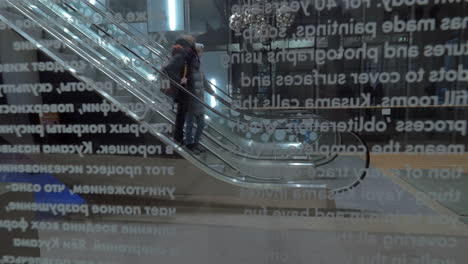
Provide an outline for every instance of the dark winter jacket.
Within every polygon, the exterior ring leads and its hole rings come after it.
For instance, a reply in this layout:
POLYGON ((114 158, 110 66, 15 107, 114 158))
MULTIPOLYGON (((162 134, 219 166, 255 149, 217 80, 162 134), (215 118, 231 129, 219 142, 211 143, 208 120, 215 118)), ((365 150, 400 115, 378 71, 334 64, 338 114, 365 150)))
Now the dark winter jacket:
MULTIPOLYGON (((186 77, 188 80, 187 85, 184 86, 188 91, 193 92, 193 79, 192 75, 191 66, 193 62, 197 57, 195 49, 189 42, 184 39, 177 39, 174 44, 171 52, 172 56, 169 62, 165 67, 167 73, 171 79, 180 84, 183 75, 185 64, 189 65, 186 77)), ((177 103, 186 103, 188 94, 179 89, 178 88, 174 100, 177 103)))
POLYGON ((189 111, 196 115, 204 114, 204 110, 206 107, 200 102, 204 102, 205 91, 208 87, 208 84, 204 75, 200 68, 200 60, 198 56, 192 63, 191 68, 192 77, 193 81, 193 94, 200 100, 198 100, 193 97, 189 97, 189 111))

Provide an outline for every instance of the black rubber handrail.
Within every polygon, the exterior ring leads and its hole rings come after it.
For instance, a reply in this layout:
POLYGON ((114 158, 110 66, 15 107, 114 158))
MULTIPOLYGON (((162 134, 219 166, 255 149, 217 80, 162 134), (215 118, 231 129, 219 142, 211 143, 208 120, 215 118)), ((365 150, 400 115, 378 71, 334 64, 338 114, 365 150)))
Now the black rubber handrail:
MULTIPOLYGON (((123 27, 119 22, 114 19, 115 13, 114 11, 108 8, 98 1, 95 1, 104 9, 113 15, 111 17, 107 16, 104 12, 89 2, 85 0, 80 0, 88 6, 105 18, 111 21, 113 25, 117 27, 131 37, 140 44, 146 48, 151 51, 159 57, 163 59, 169 60, 171 58, 167 55, 163 54, 158 50, 154 49, 152 45, 157 46, 165 51, 169 54, 170 52, 164 47, 160 44, 148 38, 144 38, 144 41, 142 40, 132 32, 123 27), (148 45, 149 42, 151 45, 148 45)), ((207 80, 208 83, 218 91, 222 93, 233 101, 234 99, 227 93, 214 84, 207 80)), ((263 117, 263 115, 258 115, 254 113, 240 109, 236 109, 236 111, 253 116, 259 116, 263 117)), ((230 103, 221 98, 215 93, 211 95, 219 98, 217 99, 222 99, 223 103, 231 109, 234 109, 230 103)), ((132 27, 134 31, 138 32, 143 38, 144 34, 140 32, 140 31, 129 24, 127 22, 126 25, 132 27)), ((313 117, 318 118, 316 114, 307 113, 308 117, 309 118, 313 117)), ((273 116, 274 119, 282 118, 283 117, 277 116, 273 116)), ((206 92, 210 93, 209 88, 205 87, 206 92)), ((291 109, 297 111, 299 109, 291 109)), ((302 119, 301 117, 297 119, 302 119)))

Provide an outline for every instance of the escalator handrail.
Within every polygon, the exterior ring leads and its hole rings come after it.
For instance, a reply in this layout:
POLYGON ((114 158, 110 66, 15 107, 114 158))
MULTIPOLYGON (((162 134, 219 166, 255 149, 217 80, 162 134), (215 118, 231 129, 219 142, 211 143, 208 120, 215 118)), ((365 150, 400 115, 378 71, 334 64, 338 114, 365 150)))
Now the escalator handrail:
MULTIPOLYGON (((166 55, 171 53, 163 46, 157 42, 149 38, 143 38, 144 34, 140 32, 137 28, 133 27, 130 23, 124 23, 128 26, 131 27, 134 31, 139 33, 144 40, 142 40, 132 32, 127 29, 120 23, 114 19, 116 13, 111 9, 102 4, 100 1, 96 1, 101 7, 111 14, 111 16, 104 16, 114 25, 118 27, 123 31, 136 40, 142 45, 149 50, 158 56, 163 59, 170 60, 170 56, 166 55), (166 52, 166 54, 163 54, 152 46, 156 46, 166 52)), ((102 15, 103 11, 96 7, 91 3, 86 0, 81 0, 88 6, 94 10, 102 15)), ((218 87, 208 80, 207 80, 209 84, 228 97, 231 97, 228 93, 218 87)))
MULTIPOLYGON (((364 171, 358 180, 350 185, 333 191, 336 193, 340 193, 354 188, 362 182, 366 176, 367 170, 370 165, 370 155, 368 146, 362 138, 356 133, 351 131, 350 133, 356 137, 365 146, 366 152, 366 163, 364 171)), ((114 19, 112 15, 111 22, 133 38, 135 40, 163 59, 170 59, 169 56, 162 54, 146 43, 129 31, 114 19)), ((206 107, 211 108, 203 101, 186 89, 181 85, 173 80, 167 75, 160 71, 150 63, 151 67, 166 78, 177 87, 177 89, 184 91, 190 96, 195 97, 195 99, 201 103, 206 107)), ((303 116, 296 116, 293 118, 287 115, 287 117, 275 116, 268 118, 264 116, 260 116, 253 113, 249 113, 247 114, 258 118, 273 119, 306 119, 311 117, 303 116)), ((215 93, 215 94, 209 93, 224 104, 232 107, 229 102, 226 101, 215 93)), ((169 53, 169 51, 162 45, 148 38, 146 40, 169 53)), ((85 0, 82 0, 89 6, 102 15, 103 10, 100 10, 85 0)), ((228 97, 231 98, 227 93, 207 80, 210 86, 214 87, 228 97)), ((210 110, 233 122, 237 122, 217 111, 210 110)), ((105 9, 115 15, 115 12, 98 1, 97 2, 105 9)), ((139 58, 144 60, 148 63, 149 62, 129 49, 127 49, 139 58)), ((327 163, 332 162, 339 154, 335 154, 327 163)), ((322 118, 314 114, 308 114, 315 118, 322 118)), ((140 31, 127 23, 127 25, 132 27, 136 32, 140 31)), ((241 109, 235 109, 235 110, 244 114, 241 109)), ((209 88, 205 87, 208 92, 209 88)), ((110 17, 104 16, 108 19, 110 17)))
MULTIPOLYGON (((154 49, 153 44, 157 46, 169 53, 167 49, 160 44, 146 37, 145 40, 142 40, 132 32, 127 29, 120 23, 114 19, 114 16, 109 17, 101 10, 89 2, 85 0, 80 0, 88 6, 105 18, 110 20, 114 26, 116 26, 130 36, 134 40, 138 42, 146 48, 161 58, 169 60, 171 58, 167 55, 161 54, 158 50, 154 49), (149 42, 152 45, 148 45, 149 42)), ((231 96, 223 90, 218 87, 208 80, 206 81, 211 85, 209 86, 215 87, 217 91, 219 91, 225 95, 232 100, 231 96)), ((261 117, 265 117, 262 115, 258 115, 254 113, 242 110, 243 109, 236 109, 236 111, 252 116, 261 117)), ((297 119, 318 118, 316 114, 307 113, 308 116, 298 116, 297 119)), ((216 94, 216 93, 211 96, 216 96, 218 100, 221 99, 225 105, 230 106, 231 110, 233 108, 230 102, 228 102, 216 94)), ((95 2, 98 3, 105 9, 113 15, 116 13, 98 1, 95 2)), ((278 116, 272 116, 271 120, 272 119, 278 119, 284 117, 278 116)), ((133 27, 134 31, 139 32, 140 31, 127 23, 128 26, 133 27)), ((209 88, 205 86, 205 90, 208 92, 209 88)), ((143 37, 144 34, 140 32, 143 37)))
MULTIPOLYGON (((178 83, 171 78, 165 73, 157 68, 151 61, 143 57, 136 53, 132 50, 121 43, 120 43, 125 49, 144 62, 160 75, 169 80, 177 89, 182 90, 178 92, 183 92, 192 97, 191 99, 195 99, 200 103, 206 108, 224 118, 227 120, 238 123, 238 120, 231 119, 209 105, 182 85, 178 83)), ((254 114, 249 113, 248 115, 261 119, 277 120, 280 119, 307 119, 312 117, 302 116, 292 116, 294 117, 289 116, 283 117, 285 116, 261 116, 254 114)), ((231 104, 216 94, 212 95, 222 103, 228 106, 231 104)), ((112 37, 112 35, 108 34, 103 28, 98 25, 94 24, 94 26, 102 31, 107 35, 112 37)), ((324 118, 314 115, 313 115, 315 119, 322 119, 324 118)), ((241 113, 243 112, 237 109, 233 109, 241 113)), ((248 123, 243 123, 241 124, 245 125, 248 123)))
MULTIPOLYGON (((146 63, 150 67, 161 76, 170 81, 177 89, 182 90, 178 92, 183 92, 192 97, 191 99, 195 99, 200 103, 206 108, 220 116, 232 122, 239 123, 239 121, 226 116, 222 113, 216 110, 195 95, 190 91, 180 84, 175 81, 162 71, 157 68, 151 61, 143 57, 136 53, 128 47, 120 43, 123 47, 139 59, 146 63)), ((276 116, 278 117, 272 116, 261 116, 249 113, 249 114, 256 118, 273 120, 282 119, 307 119, 312 117, 302 116, 276 116)), ((230 104, 222 98, 217 95, 212 95, 224 104, 230 104)), ((96 28, 98 28, 109 36, 111 36, 101 27, 99 25, 93 24, 96 28)), ((314 115, 314 119, 323 119, 322 117, 314 115)), ((76 10, 75 8, 66 3, 63 3, 67 6, 76 10)), ((247 125, 247 123, 240 123, 243 125, 247 125)), ((242 113, 242 112, 236 109, 234 110, 238 111, 242 113)), ((279 129, 284 128, 282 127, 278 127, 279 129)), ((139 42, 141 41, 135 40, 139 42)))
MULTIPOLYGON (((226 177, 225 175, 218 173, 212 169, 209 171, 213 172, 215 177, 221 180, 230 182, 232 184, 238 185, 246 187, 254 187, 252 188, 261 187, 265 187, 265 185, 273 187, 313 187, 322 186, 324 185, 310 184, 289 184, 279 183, 277 184, 265 183, 239 182, 239 179, 232 179, 232 177, 226 177), (231 179, 229 180, 226 179, 231 179)), ((174 142, 169 142, 166 137, 165 142, 166 140, 168 144, 170 143, 174 146, 174 142)), ((203 163, 205 170, 208 169, 205 163, 204 165, 203 163)), ((43 46, 40 48, 43 49, 47 50, 48 49, 43 46)), ((24 13, 24 10, 22 10, 17 7, 20 11, 24 13)), ((15 27, 11 27, 17 30, 19 30, 15 27)), ((367 159, 367 164, 369 163, 369 159, 367 159)), ((11 3, 10 0, 6 0, 11 3)), ((22 32, 21 30, 18 32, 22 32)), ((24 31, 23 34, 25 34, 24 31)), ((69 69, 69 67, 66 68, 69 69)), ((199 163, 201 162, 196 162, 199 163)))
POLYGON ((349 132, 359 140, 361 144, 363 144, 366 150, 366 157, 365 166, 359 178, 348 186, 333 190, 333 194, 337 194, 349 191, 355 188, 363 182, 367 175, 370 165, 370 150, 366 142, 361 136, 354 132, 349 132))
MULTIPOLYGON (((170 60, 170 56, 166 55, 171 53, 163 46, 159 43, 149 38, 144 38, 144 34, 127 22, 125 24, 133 29, 134 31, 139 33, 144 40, 145 41, 139 42, 151 51, 158 56, 163 59, 170 60), (159 51, 154 49, 153 46, 156 46, 162 50, 166 52, 166 54, 163 54, 159 51), (147 45, 148 44, 144 42, 146 41, 151 44, 147 45)), ((106 16, 107 19, 111 20, 112 24, 117 25, 122 30, 129 35, 136 39, 140 40, 140 38, 133 33, 129 31, 113 18, 116 16, 116 12, 106 6, 98 0, 94 3, 99 3, 100 6, 112 15, 111 17, 106 16)), ((93 4, 86 0, 80 0, 86 2, 84 3, 95 11, 98 12, 102 15, 103 11, 98 8, 96 8, 93 4)), ((229 98, 232 98, 228 93, 218 87, 218 86, 207 80, 210 85, 216 88, 217 91, 219 91, 229 98)))
MULTIPOLYGON (((209 109, 209 106, 208 106, 196 96, 195 96, 189 91, 184 87, 179 85, 179 89, 181 89, 183 90, 193 97, 195 97, 199 102, 205 104, 209 109)), ((213 111, 217 114, 224 118, 229 120, 233 122, 239 122, 236 120, 231 119, 223 114, 211 109, 213 111)), ((135 56, 136 56, 142 59, 140 56, 126 46, 124 45, 122 45, 122 47, 135 56)), ((163 73, 162 73, 156 68, 152 65, 151 66, 152 68, 165 77, 171 81, 173 82, 175 81, 169 78, 168 77, 168 76, 163 73)), ((313 161, 315 162, 319 161, 324 159, 325 158, 320 158, 320 159, 313 161)), ((108 35, 110 34, 105 31, 102 31, 106 34, 108 35)), ((100 28, 100 26, 94 25, 96 28, 100 28)), ((222 134, 220 132, 215 130, 216 132, 220 134, 222 134)), ((70 8, 73 8, 69 6, 68 5, 68 4, 64 4, 66 5, 70 8)), ((330 154, 326 155, 329 156, 330 156, 330 154)), ((335 155, 337 154, 333 154, 331 155, 335 155)))
MULTIPOLYGON (((115 20, 116 14, 113 10, 107 7, 98 0, 93 3, 99 3, 99 5, 109 13, 112 15, 110 16, 103 11, 98 8, 92 3, 87 0, 80 0, 83 2, 89 7, 93 9, 94 11, 98 13, 106 19, 110 20, 113 24, 133 38, 138 40, 138 42, 159 56, 169 58, 167 55, 161 53, 152 46, 152 45, 157 46, 166 51, 168 50, 160 44, 156 42, 149 38, 144 38, 144 41, 138 37, 132 32, 125 28, 122 24, 115 20), (148 45, 149 42, 151 45, 148 45)), ((131 27, 134 31, 139 33, 143 38, 144 34, 134 27, 129 23, 124 23, 128 26, 131 27)), ((69 4, 64 2, 64 4, 70 5, 69 4)))

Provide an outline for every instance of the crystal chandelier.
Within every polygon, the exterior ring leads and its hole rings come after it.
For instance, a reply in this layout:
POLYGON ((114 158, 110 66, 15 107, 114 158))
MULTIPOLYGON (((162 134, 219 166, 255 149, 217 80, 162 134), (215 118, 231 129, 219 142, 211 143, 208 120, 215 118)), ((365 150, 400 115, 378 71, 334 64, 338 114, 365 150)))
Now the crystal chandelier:
POLYGON ((246 11, 241 12, 237 12, 231 15, 229 25, 230 29, 238 33, 242 32, 246 29, 251 29, 261 41, 266 41, 270 39, 270 33, 273 27, 277 30, 290 28, 295 18, 295 13, 287 4, 277 5, 271 5, 266 9, 267 0, 255 0, 256 3, 250 5, 246 8, 242 8, 246 11))

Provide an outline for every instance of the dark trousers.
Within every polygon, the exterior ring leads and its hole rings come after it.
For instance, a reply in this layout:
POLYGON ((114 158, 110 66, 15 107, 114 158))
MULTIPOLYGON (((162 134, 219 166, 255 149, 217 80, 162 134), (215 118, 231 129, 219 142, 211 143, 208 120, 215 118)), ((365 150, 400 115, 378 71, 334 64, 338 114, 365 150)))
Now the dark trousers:
POLYGON ((177 109, 174 132, 174 139, 177 143, 182 144, 184 135, 183 130, 188 108, 187 102, 182 101, 177 104, 177 109))
POLYGON ((199 113, 195 114, 192 112, 188 112, 186 116, 185 135, 186 144, 193 144, 197 145, 199 143, 203 130, 205 126, 205 118, 203 113, 199 113), (195 120, 197 125, 196 131, 194 137, 193 134, 193 130, 192 132, 193 126, 195 120))

